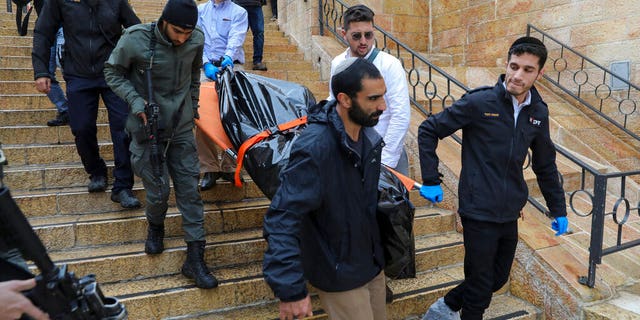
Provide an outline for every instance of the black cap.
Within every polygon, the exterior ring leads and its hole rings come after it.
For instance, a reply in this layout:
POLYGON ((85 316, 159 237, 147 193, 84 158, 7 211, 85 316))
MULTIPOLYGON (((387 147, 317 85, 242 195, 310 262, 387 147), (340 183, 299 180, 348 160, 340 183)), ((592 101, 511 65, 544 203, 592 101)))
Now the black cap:
POLYGON ((194 0, 169 0, 166 4, 162 13, 161 19, 176 26, 187 29, 194 29, 196 26, 198 18, 198 10, 194 0))
POLYGON ((545 48, 545 46, 542 41, 534 37, 526 36, 524 36, 514 41, 510 48, 513 48, 517 46, 526 45, 530 45, 539 46, 545 48))

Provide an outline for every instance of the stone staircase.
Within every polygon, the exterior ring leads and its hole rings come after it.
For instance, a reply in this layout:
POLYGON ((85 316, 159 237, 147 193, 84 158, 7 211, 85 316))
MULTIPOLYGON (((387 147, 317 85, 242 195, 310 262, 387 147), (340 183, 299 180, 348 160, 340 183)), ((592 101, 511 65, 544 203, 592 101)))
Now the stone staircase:
MULTIPOLYGON (((146 256, 142 250, 147 228, 143 210, 124 210, 110 201, 108 193, 90 194, 85 190, 88 180, 76 152, 69 127, 46 127, 45 122, 55 115, 55 109, 44 95, 37 93, 33 84, 30 53, 31 37, 16 37, 14 15, 3 12, 0 16, 0 141, 9 161, 4 181, 57 264, 65 264, 78 275, 95 274, 105 294, 118 297, 127 307, 130 319, 278 319, 277 302, 261 275, 261 261, 265 246, 261 231, 262 217, 269 203, 251 180, 240 189, 224 182, 201 194, 205 203, 205 226, 207 234, 206 261, 221 283, 217 289, 201 290, 179 273, 185 256, 186 246, 182 239, 181 220, 173 198, 167 217, 166 252, 157 256, 146 256)), ((418 319, 428 306, 463 279, 462 259, 463 255, 462 236, 454 230, 455 190, 447 190, 446 202, 438 207, 430 207, 416 192, 410 195, 417 208, 414 229, 416 239, 416 260, 419 273, 416 279, 391 281, 390 286, 394 293, 394 302, 387 305, 388 319, 418 319)), ((265 61, 270 71, 256 73, 269 77, 301 83, 310 88, 319 101, 327 96, 328 88, 311 61, 306 61, 303 53, 279 29, 277 23, 268 21, 269 9, 265 6, 265 61)), ((485 316, 486 319, 544 319, 545 303, 534 305, 516 297, 512 292, 527 292, 522 280, 516 280, 498 292, 485 316)), ((551 247, 548 243, 562 244, 543 228, 548 224, 531 212, 523 222, 533 232, 523 235, 537 240, 540 247, 551 247)), ((454 188, 459 165, 459 151, 454 143, 446 142, 437 150, 450 170, 445 187, 454 188)), ((159 16, 165 1, 133 0, 132 4, 144 22, 153 21, 159 16)), ((98 118, 101 153, 112 169, 112 148, 106 120, 106 110, 101 107, 98 118)), ((608 308, 619 309, 619 305, 640 289, 629 287, 628 294, 601 305, 595 305, 586 313, 602 316, 608 308)), ((249 31, 245 45, 247 67, 251 62, 251 36, 249 31)), ((327 318, 314 296, 314 313, 321 319, 327 318)), ((514 265, 515 273, 531 278, 523 264, 514 265)), ((144 190, 137 179, 134 193, 144 200, 144 190)), ((423 116, 414 113, 412 128, 416 128, 423 116)), ((569 176, 577 171, 568 164, 562 169, 569 176)), ((577 258, 567 257, 569 266, 581 264, 577 258)), ((412 176, 419 177, 418 165, 412 162, 412 176)), ((414 135, 406 144, 416 151, 414 135)), ((529 249, 520 245, 518 253, 523 256, 529 249)), ((593 316, 587 319, 617 319, 593 316)))

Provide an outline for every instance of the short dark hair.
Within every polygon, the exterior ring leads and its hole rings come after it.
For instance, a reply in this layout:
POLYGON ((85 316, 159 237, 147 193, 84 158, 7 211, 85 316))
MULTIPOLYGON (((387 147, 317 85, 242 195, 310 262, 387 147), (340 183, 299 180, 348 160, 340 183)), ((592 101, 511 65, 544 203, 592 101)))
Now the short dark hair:
POLYGON ((338 93, 342 92, 352 98, 356 97, 356 94, 362 90, 362 79, 382 79, 383 77, 377 67, 367 60, 362 58, 348 58, 347 61, 343 61, 338 67, 339 70, 342 64, 350 64, 345 68, 338 71, 331 79, 331 90, 334 96, 337 100, 338 93))
POLYGON ((346 10, 343 15, 343 28, 345 31, 348 30, 349 24, 353 22, 369 22, 373 23, 374 15, 375 15, 373 11, 365 5, 360 4, 351 7, 346 10))
POLYGON ((509 62, 513 53, 518 56, 524 53, 528 53, 533 55, 539 57, 539 67, 541 70, 546 62, 548 53, 546 47, 543 42, 534 37, 526 36, 517 39, 511 46, 508 52, 508 60, 509 62))

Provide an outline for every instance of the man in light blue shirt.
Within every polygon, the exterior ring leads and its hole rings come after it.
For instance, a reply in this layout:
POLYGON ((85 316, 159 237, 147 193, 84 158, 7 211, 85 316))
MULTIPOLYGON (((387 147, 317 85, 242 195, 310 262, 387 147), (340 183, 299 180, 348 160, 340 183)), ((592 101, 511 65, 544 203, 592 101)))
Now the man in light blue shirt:
POLYGON ((198 20, 198 25, 203 31, 205 35, 205 42, 203 54, 203 64, 210 62, 215 62, 225 55, 231 58, 233 62, 244 64, 245 60, 243 47, 248 27, 248 15, 245 9, 229 0, 211 0, 198 6, 199 17, 198 20))
MULTIPOLYGON (((197 26, 205 33, 205 41, 203 53, 203 75, 200 81, 215 81, 221 70, 218 66, 224 67, 237 65, 235 69, 242 68, 237 64, 244 64, 245 60, 243 47, 248 27, 248 15, 245 9, 229 0, 211 0, 198 6, 198 21, 197 26)), ((213 187, 219 177, 232 183, 234 178, 235 162, 230 156, 221 151, 219 147, 197 127, 196 132, 196 140, 201 172, 203 176, 199 184, 200 190, 204 191, 213 187)))

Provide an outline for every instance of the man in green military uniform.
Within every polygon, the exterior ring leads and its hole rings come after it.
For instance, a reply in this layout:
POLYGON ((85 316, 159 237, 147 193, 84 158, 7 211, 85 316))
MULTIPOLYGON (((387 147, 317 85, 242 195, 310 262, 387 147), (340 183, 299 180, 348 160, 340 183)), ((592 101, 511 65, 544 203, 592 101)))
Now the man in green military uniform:
POLYGON ((182 274, 194 280, 199 288, 215 288, 219 282, 209 271, 204 261, 205 234, 204 227, 204 213, 202 200, 198 191, 199 165, 193 132, 193 119, 197 114, 204 36, 201 30, 196 28, 198 13, 194 0, 169 0, 158 22, 132 26, 126 30, 105 65, 105 78, 112 90, 129 104, 130 110, 127 121, 127 130, 132 137, 131 150, 131 161, 135 174, 141 177, 146 191, 146 216, 149 224, 145 250, 146 254, 158 254, 163 251, 164 225, 170 190, 168 176, 172 179, 178 208, 182 215, 182 222, 187 249, 187 258, 182 268, 182 274), (151 72, 152 92, 155 104, 159 106, 157 144, 147 141, 150 134, 145 134, 145 127, 153 118, 145 112, 149 97, 147 75, 151 72), (162 155, 160 169, 150 156, 157 149, 162 155))

